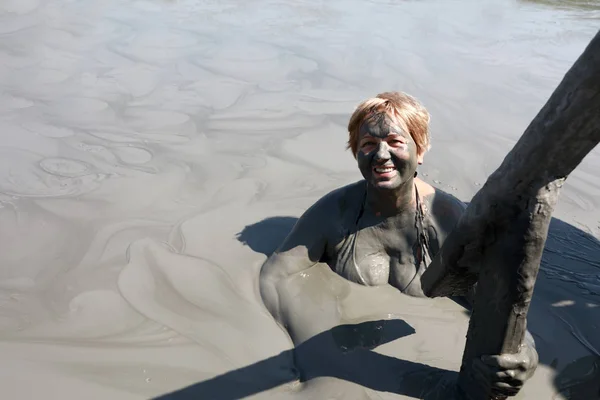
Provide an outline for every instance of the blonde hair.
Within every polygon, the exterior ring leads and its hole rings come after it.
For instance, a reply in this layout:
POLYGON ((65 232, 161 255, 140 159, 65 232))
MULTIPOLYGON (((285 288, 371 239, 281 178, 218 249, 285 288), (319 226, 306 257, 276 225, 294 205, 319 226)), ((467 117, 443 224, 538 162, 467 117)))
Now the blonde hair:
POLYGON ((423 105, 415 98, 403 92, 385 92, 377 95, 376 97, 365 100, 358 105, 351 117, 348 124, 349 139, 346 147, 351 150, 355 158, 358 150, 359 127, 369 115, 385 113, 397 122, 402 123, 408 130, 408 132, 416 143, 418 154, 424 154, 430 147, 430 138, 429 129, 430 115, 423 105))

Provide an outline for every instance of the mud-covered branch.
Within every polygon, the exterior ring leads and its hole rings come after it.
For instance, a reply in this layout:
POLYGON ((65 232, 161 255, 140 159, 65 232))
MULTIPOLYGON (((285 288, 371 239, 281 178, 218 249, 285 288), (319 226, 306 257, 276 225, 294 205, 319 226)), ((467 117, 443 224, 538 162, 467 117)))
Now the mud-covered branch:
POLYGON ((455 229, 449 236, 438 254, 422 277, 422 286, 426 294, 431 297, 465 294, 477 281, 477 290, 467 340, 459 384, 471 399, 490 399, 489 393, 478 392, 470 382, 469 361, 483 354, 516 353, 522 341, 526 328, 526 319, 553 210, 563 182, 582 160, 600 141, 600 31, 567 73, 550 98, 500 165, 474 197, 455 229))
POLYGON ((532 203, 537 203, 538 193, 551 185, 553 192, 558 192, 560 184, 600 141, 600 31, 565 76, 548 101, 528 127, 520 139, 508 154, 499 168, 490 176, 485 184, 473 198, 454 231, 449 235, 442 248, 422 277, 423 287, 427 295, 433 297, 464 293, 477 279, 484 249, 495 243, 494 237, 506 229, 518 215, 527 210, 532 203))

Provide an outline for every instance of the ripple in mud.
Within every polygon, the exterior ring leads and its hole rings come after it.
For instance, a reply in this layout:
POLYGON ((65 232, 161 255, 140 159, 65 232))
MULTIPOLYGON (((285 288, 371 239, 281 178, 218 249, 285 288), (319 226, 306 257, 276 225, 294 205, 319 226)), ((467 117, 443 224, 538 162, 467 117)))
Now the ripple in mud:
POLYGON ((75 98, 57 101, 51 103, 46 112, 59 118, 61 122, 82 123, 105 123, 114 120, 114 112, 110 107, 108 103, 102 100, 82 97, 83 98, 75 98))
POLYGON ((149 151, 142 148, 130 146, 114 147, 113 151, 118 158, 123 162, 129 164, 143 164, 148 162, 152 159, 152 155, 149 151))
POLYGON ((89 134, 93 136, 110 142, 121 143, 126 143, 136 141, 140 141, 133 138, 134 133, 132 134, 121 133, 99 132, 89 132, 89 134))
POLYGON ((190 138, 178 134, 162 133, 136 133, 138 132, 124 133, 98 132, 89 132, 89 134, 95 137, 115 143, 125 144, 126 143, 136 143, 147 142, 163 144, 181 144, 189 142, 190 138))
POLYGON ((138 108, 130 108, 123 113, 129 120, 129 125, 135 128, 150 128, 154 129, 180 125, 184 124, 190 120, 188 115, 181 113, 169 111, 163 111, 138 108))
POLYGON ((0 192, 13 196, 28 197, 56 197, 81 195, 97 188, 105 176, 101 174, 87 173, 88 167, 84 164, 74 160, 55 158, 48 158, 40 160, 39 156, 33 153, 10 148, 0 149, 0 192))
POLYGON ((24 98, 7 95, 0 95, 0 111, 4 112, 5 111, 19 110, 20 109, 28 108, 34 105, 32 101, 24 98))
POLYGON ((76 133, 69 128, 59 127, 43 123, 33 122, 28 122, 23 124, 24 128, 30 131, 38 134, 45 137, 54 138, 60 138, 72 136, 76 133))
POLYGON ((191 33, 183 31, 167 30, 155 30, 151 31, 141 31, 131 42, 132 46, 162 49, 167 48, 183 48, 195 45, 198 41, 191 33))
POLYGON ((30 12, 36 9, 39 5, 39 0, 5 0, 2 5, 2 9, 0 11, 0 15, 12 13, 19 14, 25 14, 30 12))
POLYGON ((42 70, 26 71, 19 76, 24 81, 28 81, 28 84, 33 85, 40 85, 60 83, 65 81, 70 78, 70 74, 58 70, 52 69, 46 69, 42 70))
POLYGON ((56 157, 58 158, 48 158, 41 160, 39 164, 42 169, 47 172, 54 175, 68 177, 75 177, 85 175, 89 173, 91 169, 88 165, 78 161, 70 159, 56 157))
POLYGON ((594 355, 581 358, 571 363, 560 372, 555 379, 555 383, 559 390, 559 394, 552 398, 556 400, 560 399, 577 400, 596 400, 600 399, 600 357, 594 355))
POLYGON ((113 69, 107 76, 115 78, 121 85, 123 85, 132 96, 137 98, 149 94, 158 86, 160 70, 150 66, 135 64, 113 69))

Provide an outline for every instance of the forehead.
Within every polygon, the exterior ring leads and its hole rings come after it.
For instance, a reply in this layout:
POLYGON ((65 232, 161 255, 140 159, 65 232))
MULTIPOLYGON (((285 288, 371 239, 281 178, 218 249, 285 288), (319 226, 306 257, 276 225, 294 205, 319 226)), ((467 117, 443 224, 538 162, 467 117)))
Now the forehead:
POLYGON ((384 112, 377 112, 367 115, 361 124, 359 130, 359 137, 367 136, 384 137, 391 135, 398 135, 407 136, 407 131, 406 126, 400 118, 395 118, 384 112))

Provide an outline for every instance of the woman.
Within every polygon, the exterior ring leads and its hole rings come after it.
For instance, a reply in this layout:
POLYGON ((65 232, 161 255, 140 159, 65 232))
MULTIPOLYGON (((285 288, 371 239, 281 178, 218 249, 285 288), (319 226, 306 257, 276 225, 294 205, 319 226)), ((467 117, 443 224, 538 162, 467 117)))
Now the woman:
MULTIPOLYGON (((406 295, 424 297, 420 282, 420 277, 460 218, 465 206, 456 198, 418 179, 416 170, 429 147, 429 114, 417 100, 407 94, 396 92, 387 92, 362 102, 350 118, 348 147, 352 150, 364 179, 331 192, 319 200, 304 213, 282 245, 263 265, 260 276, 260 291, 266 306, 273 316, 282 326, 287 326, 279 302, 278 283, 291 275, 309 268, 319 262, 325 262, 338 274, 351 281, 365 285, 392 285, 406 295)), ((527 340, 519 354, 484 357, 478 365, 483 379, 499 394, 514 396, 537 367, 537 354, 531 340, 527 340)))

